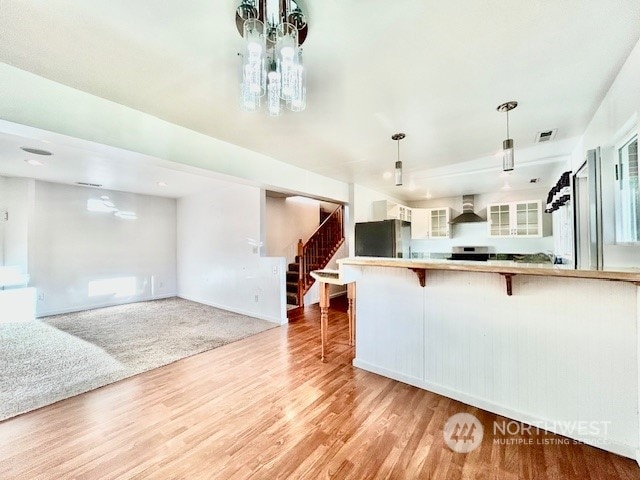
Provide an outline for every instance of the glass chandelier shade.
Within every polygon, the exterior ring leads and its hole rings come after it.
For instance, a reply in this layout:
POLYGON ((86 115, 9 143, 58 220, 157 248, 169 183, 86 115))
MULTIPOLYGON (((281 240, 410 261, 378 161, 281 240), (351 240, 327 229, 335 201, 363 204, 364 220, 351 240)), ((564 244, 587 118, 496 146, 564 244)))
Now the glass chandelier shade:
POLYGON ((247 111, 259 111, 264 96, 269 116, 279 116, 285 108, 296 113, 302 111, 306 108, 306 78, 300 45, 307 33, 307 25, 301 10, 295 1, 274 2, 263 0, 243 0, 237 11, 236 20, 239 29, 242 24, 242 33, 245 44, 242 61, 241 107, 247 111))
POLYGON ((243 108, 248 111, 257 111, 260 107, 260 99, 265 94, 266 78, 263 73, 265 68, 265 64, 266 40, 264 23, 256 19, 249 19, 244 22, 243 31, 243 36, 246 42, 245 51, 243 55, 242 70, 242 97, 241 99, 243 108))
POLYGON ((502 151, 503 157, 503 171, 508 172, 514 170, 514 144, 513 139, 509 138, 509 112, 518 106, 518 101, 511 101, 500 105, 496 108, 500 112, 506 112, 506 120, 507 138, 503 142, 503 147, 502 151))
POLYGON ((392 140, 397 141, 397 160, 395 163, 395 172, 394 170, 395 184, 397 186, 403 186, 403 171, 402 162, 400 159, 400 140, 404 139, 406 135, 403 133, 397 133, 391 136, 392 140))
POLYGON ((400 161, 396 161, 395 164, 395 185, 398 186, 402 186, 403 182, 402 173, 402 162, 400 161))
POLYGON ((507 139, 503 141, 503 171, 512 171, 514 168, 514 156, 513 139, 507 139))

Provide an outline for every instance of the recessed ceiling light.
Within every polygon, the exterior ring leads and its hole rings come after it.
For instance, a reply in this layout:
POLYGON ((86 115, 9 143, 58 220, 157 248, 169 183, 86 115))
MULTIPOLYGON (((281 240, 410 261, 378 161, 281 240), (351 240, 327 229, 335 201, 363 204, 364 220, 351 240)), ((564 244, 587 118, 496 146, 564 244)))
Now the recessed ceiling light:
POLYGON ((428 192, 427 192, 425 196, 426 199, 430 199, 432 198, 432 194, 428 192))
POLYGON ((383 178, 386 180, 390 179, 392 177, 392 173, 388 171, 387 171, 383 173, 383 178))
POLYGON ((23 147, 25 146, 21 147, 20 148, 20 149, 28 153, 34 154, 36 155, 51 156, 52 154, 51 152, 44 150, 35 148, 27 147, 23 147))
POLYGON ((508 182, 505 182, 502 188, 502 190, 510 190, 512 188, 508 182))
POLYGON ((24 161, 30 165, 35 166, 42 166, 43 164, 43 163, 35 159, 25 159, 24 161))
POLYGON ((169 185, 166 182, 160 181, 156 183, 158 184, 157 185, 161 187, 166 187, 169 185))

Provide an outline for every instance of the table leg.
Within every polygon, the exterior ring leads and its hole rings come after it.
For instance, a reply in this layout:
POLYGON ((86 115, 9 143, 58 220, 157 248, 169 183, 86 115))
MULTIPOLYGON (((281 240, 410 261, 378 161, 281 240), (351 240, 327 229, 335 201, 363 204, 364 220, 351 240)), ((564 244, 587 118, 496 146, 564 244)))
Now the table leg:
POLYGON ((355 343, 355 306, 354 302, 355 298, 355 283, 348 283, 347 286, 348 310, 349 332, 349 345, 354 347, 355 343))
POLYGON ((328 320, 329 298, 329 288, 330 284, 322 282, 320 285, 320 298, 321 320, 321 361, 326 363, 325 356, 325 352, 327 341, 328 320))

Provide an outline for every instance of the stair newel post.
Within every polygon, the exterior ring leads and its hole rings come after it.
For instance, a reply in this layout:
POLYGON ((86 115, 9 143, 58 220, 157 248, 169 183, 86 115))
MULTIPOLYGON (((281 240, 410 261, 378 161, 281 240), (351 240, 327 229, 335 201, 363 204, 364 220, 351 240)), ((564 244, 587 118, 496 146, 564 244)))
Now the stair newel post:
POLYGON ((298 269, 299 267, 298 276, 298 306, 303 306, 304 287, 303 280, 305 277, 304 273, 305 271, 305 265, 304 245, 302 239, 299 239, 298 246, 298 269))

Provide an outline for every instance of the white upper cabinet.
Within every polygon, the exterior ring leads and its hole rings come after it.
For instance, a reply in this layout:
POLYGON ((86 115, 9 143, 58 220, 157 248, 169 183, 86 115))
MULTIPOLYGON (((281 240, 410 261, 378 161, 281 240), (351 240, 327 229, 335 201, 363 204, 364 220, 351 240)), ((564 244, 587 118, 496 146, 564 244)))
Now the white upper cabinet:
POLYGON ((418 208, 414 208, 412 213, 411 234, 411 239, 424 239, 429 238, 429 218, 428 209, 418 208))
POLYGON ((450 208, 435 208, 433 209, 413 209, 413 218, 411 228, 413 239, 425 239, 450 238, 450 208))
POLYGON ((394 219, 412 222, 412 209, 406 206, 385 200, 381 200, 372 202, 372 206, 373 220, 376 221, 394 219))
POLYGON ((541 201, 537 200, 525 201, 487 205, 489 237, 543 237, 542 210, 541 201))

